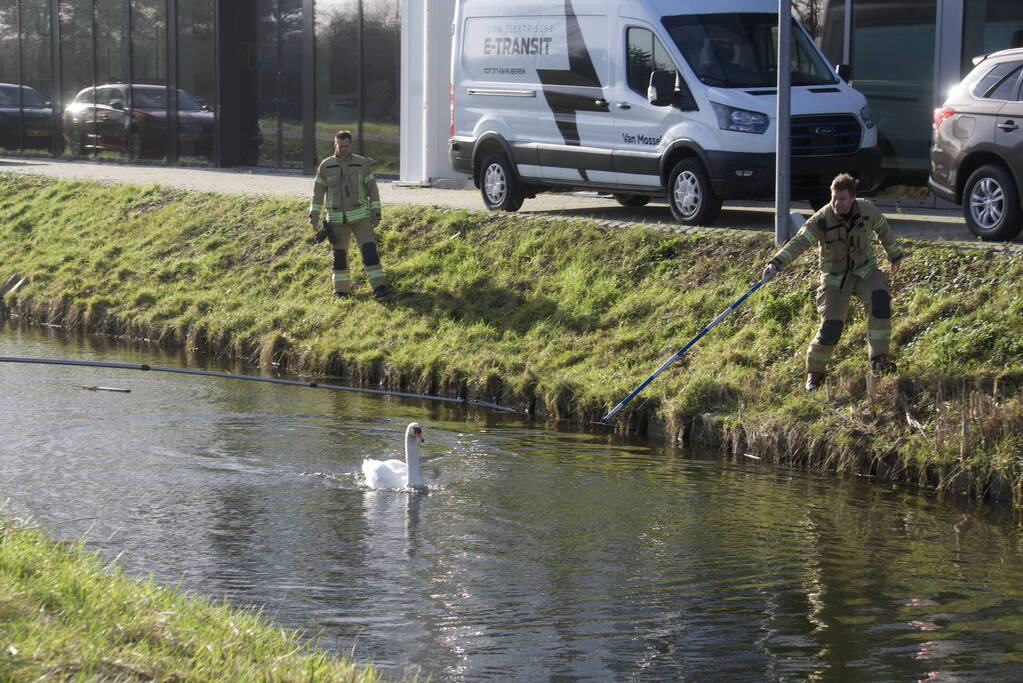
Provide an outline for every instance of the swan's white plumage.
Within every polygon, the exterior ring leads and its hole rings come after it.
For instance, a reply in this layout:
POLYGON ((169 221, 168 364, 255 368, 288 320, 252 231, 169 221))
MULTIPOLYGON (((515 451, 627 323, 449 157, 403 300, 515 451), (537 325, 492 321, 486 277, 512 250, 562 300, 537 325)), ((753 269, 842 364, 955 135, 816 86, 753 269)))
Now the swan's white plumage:
POLYGON ((371 459, 365 459, 362 464, 362 469, 367 487, 376 489, 381 488, 404 488, 407 472, 407 467, 405 463, 396 459, 382 461, 371 459))
POLYGON ((377 489, 417 488, 423 486, 419 465, 419 444, 424 440, 419 423, 411 423, 406 427, 405 442, 405 462, 395 459, 390 459, 382 461, 373 459, 365 459, 362 464, 362 469, 367 487, 377 489))

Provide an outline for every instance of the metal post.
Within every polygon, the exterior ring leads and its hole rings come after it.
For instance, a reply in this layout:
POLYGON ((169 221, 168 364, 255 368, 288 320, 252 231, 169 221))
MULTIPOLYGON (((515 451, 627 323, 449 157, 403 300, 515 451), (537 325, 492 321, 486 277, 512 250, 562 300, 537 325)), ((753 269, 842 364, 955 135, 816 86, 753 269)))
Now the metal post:
POLYGON ((167 153, 166 164, 171 165, 177 165, 179 161, 179 135, 180 125, 178 117, 179 107, 178 95, 179 81, 178 66, 179 62, 178 55, 179 40, 178 29, 178 7, 177 0, 167 0, 165 6, 165 24, 167 43, 166 82, 167 104, 167 153))
POLYGON ((18 99, 18 119, 16 143, 16 147, 19 152, 24 150, 25 139, 24 124, 24 91, 23 46, 24 39, 23 34, 21 0, 17 0, 15 4, 16 44, 17 71, 18 99))
POLYGON ((51 154, 58 158, 62 156, 64 150, 62 117, 64 96, 63 92, 62 65, 61 34, 59 16, 59 0, 50 0, 51 73, 52 83, 52 89, 51 154))
POLYGON ((790 236, 790 162, 791 140, 790 108, 791 92, 790 54, 791 50, 791 0, 779 0, 778 21, 777 94, 776 129, 776 183, 775 198, 776 204, 775 241, 778 246, 787 242, 790 236))
POLYGON ((315 9, 313 0, 303 0, 303 20, 302 33, 303 37, 302 78, 302 106, 303 171, 306 175, 315 173, 317 162, 316 153, 316 71, 315 48, 315 9))
POLYGON ((843 15, 844 13, 843 28, 843 53, 842 62, 851 66, 852 62, 852 40, 853 0, 844 0, 843 15))

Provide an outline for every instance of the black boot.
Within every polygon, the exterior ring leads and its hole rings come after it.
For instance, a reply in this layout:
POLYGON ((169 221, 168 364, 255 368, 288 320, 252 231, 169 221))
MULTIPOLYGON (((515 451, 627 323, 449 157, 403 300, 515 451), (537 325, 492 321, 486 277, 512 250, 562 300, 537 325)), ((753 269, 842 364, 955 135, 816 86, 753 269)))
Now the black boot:
POLYGON ((893 374, 896 372, 896 364, 887 356, 877 356, 871 359, 871 368, 872 372, 875 376, 879 376, 893 374))
POLYGON ((377 299, 381 300, 389 298, 392 295, 387 285, 378 285, 374 290, 374 295, 377 299))

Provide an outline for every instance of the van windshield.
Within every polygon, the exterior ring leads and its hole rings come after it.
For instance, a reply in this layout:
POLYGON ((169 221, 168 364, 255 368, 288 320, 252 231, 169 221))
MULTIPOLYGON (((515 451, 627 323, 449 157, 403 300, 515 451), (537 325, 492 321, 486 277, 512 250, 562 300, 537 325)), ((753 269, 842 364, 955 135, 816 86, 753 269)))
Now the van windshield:
MULTIPOLYGON (((777 85, 777 15, 773 13, 723 13, 671 16, 663 17, 662 21, 669 34, 700 81, 709 86, 732 88, 767 87, 777 85)), ((791 81, 793 86, 823 85, 837 83, 836 77, 807 37, 793 19, 791 59, 791 81)))

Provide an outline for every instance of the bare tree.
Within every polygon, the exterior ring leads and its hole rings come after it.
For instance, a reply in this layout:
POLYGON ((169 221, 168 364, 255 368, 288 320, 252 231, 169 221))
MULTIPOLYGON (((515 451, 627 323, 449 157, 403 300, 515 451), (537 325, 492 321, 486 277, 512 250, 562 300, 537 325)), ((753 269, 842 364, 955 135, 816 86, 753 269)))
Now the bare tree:
POLYGON ((820 38, 823 28, 823 20, 824 0, 793 0, 793 8, 798 19, 815 40, 820 38))

